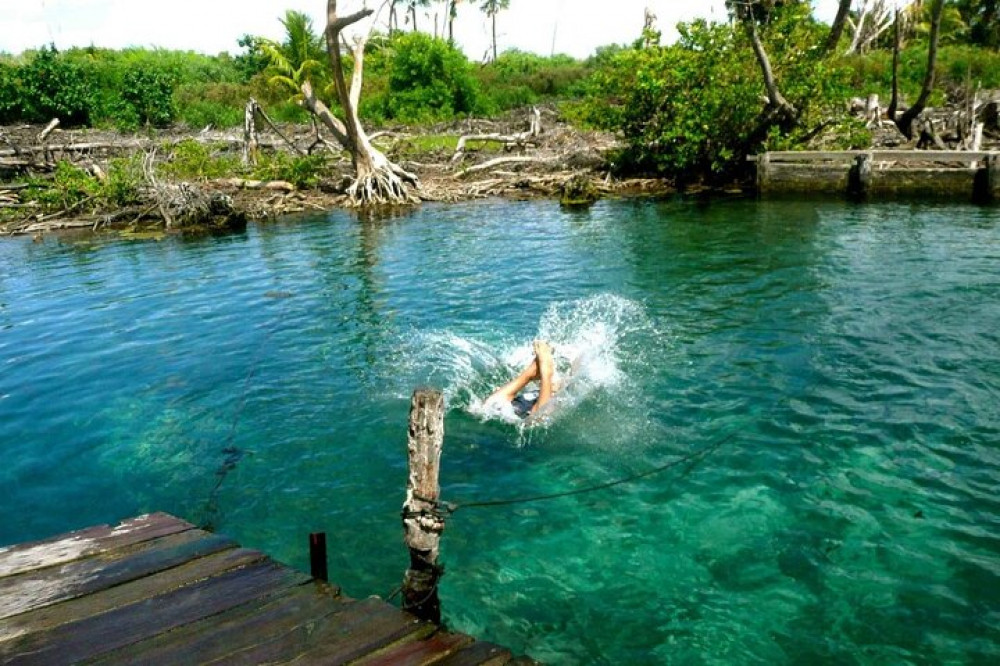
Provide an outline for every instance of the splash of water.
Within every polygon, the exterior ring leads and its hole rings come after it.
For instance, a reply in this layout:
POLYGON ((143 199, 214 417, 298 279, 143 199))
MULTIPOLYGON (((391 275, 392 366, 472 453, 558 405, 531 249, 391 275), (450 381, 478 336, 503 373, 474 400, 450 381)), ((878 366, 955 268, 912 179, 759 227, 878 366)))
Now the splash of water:
POLYGON ((414 334, 404 347, 407 387, 400 387, 403 394, 411 389, 414 381, 442 387, 449 408, 463 410, 483 420, 500 420, 523 428, 526 424, 508 403, 484 402, 493 391, 519 373, 533 358, 532 339, 543 339, 552 344, 558 389, 547 418, 531 421, 531 425, 548 426, 572 413, 583 403, 598 396, 622 397, 628 393, 628 373, 642 363, 642 350, 638 338, 656 333, 641 304, 613 294, 603 294, 583 299, 552 304, 541 317, 535 335, 528 339, 493 342, 459 335, 451 331, 433 331, 414 334))

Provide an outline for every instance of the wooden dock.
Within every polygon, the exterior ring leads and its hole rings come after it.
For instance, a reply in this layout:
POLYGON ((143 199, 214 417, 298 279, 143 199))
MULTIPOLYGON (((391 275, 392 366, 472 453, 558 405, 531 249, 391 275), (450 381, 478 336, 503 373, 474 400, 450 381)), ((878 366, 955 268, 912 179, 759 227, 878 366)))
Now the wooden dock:
POLYGON ((787 151, 771 152, 748 157, 748 161, 755 163, 757 192, 762 195, 811 194, 846 195, 861 198, 871 197, 934 198, 961 201, 1000 202, 1000 151, 879 150, 862 151, 787 151))
POLYGON ((506 649, 421 621, 378 598, 356 600, 343 596, 338 588, 273 561, 261 552, 244 548, 225 536, 209 533, 172 516, 160 513, 127 520, 116 527, 98 526, 42 541, 0 548, 0 664, 140 664, 267 663, 400 665, 435 664, 450 666, 533 664, 529 658, 516 658, 506 649))

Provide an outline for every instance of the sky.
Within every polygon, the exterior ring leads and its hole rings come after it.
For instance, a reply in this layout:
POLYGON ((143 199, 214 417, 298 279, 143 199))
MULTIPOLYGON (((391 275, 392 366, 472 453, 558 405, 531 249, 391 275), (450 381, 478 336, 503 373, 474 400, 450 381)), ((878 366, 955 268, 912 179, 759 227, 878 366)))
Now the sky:
MULTIPOLYGON (((54 42, 58 49, 92 45, 111 48, 135 46, 197 51, 208 54, 240 52, 237 40, 246 33, 280 40, 284 30, 278 19, 290 8, 310 14, 318 31, 325 23, 326 0, 89 0, 0 0, 0 52, 16 54, 54 42)), ((653 10, 666 43, 675 38, 674 24, 700 17, 725 21, 724 0, 511 0, 510 8, 497 16, 498 49, 516 48, 541 54, 565 53, 581 59, 593 53, 598 45, 630 43, 640 35, 646 6, 653 10)), ((483 0, 460 1, 454 30, 456 40, 471 60, 483 60, 491 42, 487 18, 477 9, 483 0)), ((429 12, 418 15, 417 28, 432 33, 436 15, 440 26, 444 4, 437 0, 429 12)), ((837 0, 813 0, 818 18, 830 23, 836 8, 837 0)), ((341 14, 361 7, 364 0, 340 0, 341 14)), ((378 8, 381 0, 366 0, 369 7, 378 8)))

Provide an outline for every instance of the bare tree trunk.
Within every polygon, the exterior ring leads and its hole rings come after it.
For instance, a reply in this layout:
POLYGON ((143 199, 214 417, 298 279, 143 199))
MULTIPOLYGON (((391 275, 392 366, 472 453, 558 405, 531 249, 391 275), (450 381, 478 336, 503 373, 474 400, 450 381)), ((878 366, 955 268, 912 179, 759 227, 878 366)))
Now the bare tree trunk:
POLYGON ((908 138, 912 138, 912 129, 913 121, 926 107, 927 102, 933 90, 935 77, 935 70, 941 19, 943 11, 944 0, 935 0, 932 10, 932 19, 928 52, 928 63, 927 70, 921 91, 917 101, 898 118, 893 118, 901 132, 908 138))
POLYGON ((447 20, 448 36, 448 42, 454 44, 453 31, 453 22, 457 12, 455 4, 456 0, 450 0, 450 2, 446 3, 446 7, 448 10, 447 20))
POLYGON ((759 115, 754 128, 745 137, 740 150, 745 154, 758 150, 772 128, 778 127, 785 131, 791 129, 798 121, 799 111, 785 99, 778 88, 768 56, 758 33, 751 3, 736 5, 736 17, 744 24, 761 71, 763 76, 767 95, 767 104, 759 115))
POLYGON ((840 0, 837 13, 834 20, 824 48, 826 54, 832 53, 836 48, 843 33, 847 20, 850 8, 853 0, 840 0))
POLYGON ((372 14, 374 10, 364 9, 344 17, 337 16, 337 0, 328 0, 326 38, 328 54, 332 65, 335 86, 340 104, 346 118, 344 135, 338 138, 351 155, 357 177, 348 190, 348 194, 355 203, 361 205, 417 202, 417 198, 411 193, 410 188, 420 186, 417 177, 397 166, 372 145, 359 120, 358 109, 363 73, 365 38, 357 38, 353 49, 354 67, 350 89, 345 79, 341 54, 341 34, 344 29, 372 14))
POLYGON ((797 110, 782 96, 778 88, 769 59, 757 32, 756 23, 751 12, 747 8, 744 15, 744 19, 758 63, 763 75, 767 94, 769 108, 778 116, 779 122, 786 121, 793 121, 798 114, 797 110))
POLYGON ((900 11, 897 9, 895 13, 894 39, 892 65, 891 86, 891 96, 889 105, 887 109, 887 117, 894 122, 895 122, 899 99, 898 98, 898 71, 901 42, 900 11))
POLYGON ((497 58, 497 48, 496 25, 496 11, 492 15, 492 39, 493 61, 496 62, 497 58))

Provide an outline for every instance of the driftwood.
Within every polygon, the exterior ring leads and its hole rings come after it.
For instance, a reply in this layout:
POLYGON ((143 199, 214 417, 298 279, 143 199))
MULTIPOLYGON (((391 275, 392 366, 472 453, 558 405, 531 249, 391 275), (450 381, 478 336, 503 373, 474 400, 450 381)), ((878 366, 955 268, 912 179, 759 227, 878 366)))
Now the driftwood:
POLYGON ((508 150, 515 147, 524 148, 530 145, 536 145, 533 140, 540 135, 542 131, 540 109, 533 107, 530 117, 528 130, 520 133, 514 134, 489 133, 485 134, 469 134, 461 136, 458 141, 455 152, 451 160, 454 163, 462 160, 465 154, 466 146, 469 141, 488 142, 494 142, 503 144, 504 148, 508 150))
POLYGON ((53 118, 49 123, 39 134, 37 138, 38 143, 44 142, 50 133, 57 128, 60 123, 59 118, 53 118))
POLYGON ((238 178, 225 178, 212 181, 215 184, 230 188, 256 190, 264 190, 286 192, 292 192, 296 190, 295 185, 286 181, 277 180, 275 181, 267 181, 253 180, 238 178))
POLYGON ((493 159, 481 164, 469 167, 455 174, 454 178, 461 178, 469 174, 484 171, 508 164, 543 163, 550 163, 556 161, 538 157, 524 156, 518 156, 514 157, 504 157, 493 159))

